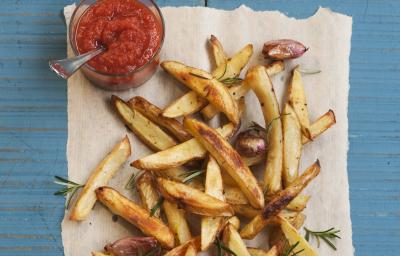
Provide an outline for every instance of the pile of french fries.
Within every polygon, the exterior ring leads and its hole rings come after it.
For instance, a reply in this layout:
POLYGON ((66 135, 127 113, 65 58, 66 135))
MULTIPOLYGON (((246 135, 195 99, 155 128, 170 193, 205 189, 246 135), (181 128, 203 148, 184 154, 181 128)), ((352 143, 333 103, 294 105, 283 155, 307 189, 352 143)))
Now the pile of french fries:
MULTIPOLYGON (((163 109, 138 96, 126 101, 112 95, 111 102, 116 113, 127 127, 155 153, 132 161, 131 166, 142 171, 135 180, 136 186, 141 202, 135 202, 125 197, 115 189, 107 186, 108 182, 130 155, 131 146, 127 136, 117 144, 92 173, 70 213, 70 220, 85 221, 97 199, 110 210, 141 230, 144 234, 155 238, 167 256, 197 255, 200 251, 223 249, 225 255, 250 256, 274 256, 283 255, 288 245, 298 244, 297 250, 304 250, 302 255, 316 255, 318 254, 298 232, 306 217, 302 212, 311 196, 300 193, 320 173, 320 164, 318 160, 303 172, 298 172, 303 145, 312 141, 335 123, 334 111, 330 110, 313 123, 309 120, 306 96, 299 67, 294 68, 287 92, 287 101, 281 108, 278 103, 270 77, 285 70, 284 61, 274 61, 266 65, 259 65, 249 68, 243 80, 239 78, 241 71, 248 63, 253 53, 253 46, 248 44, 229 59, 216 36, 211 36, 210 43, 216 67, 211 73, 174 61, 165 61, 160 64, 165 71, 189 88, 188 92, 163 109), (250 158, 241 156, 231 144, 230 140, 240 128, 241 119, 245 112, 244 96, 251 90, 257 95, 267 129, 265 136, 268 146, 267 155, 250 158), (263 230, 268 226, 270 249, 248 248, 243 239, 252 239, 263 230), (206 121, 221 113, 225 115, 228 122, 215 129, 189 115, 200 112, 206 121), (200 234, 194 236, 187 219, 188 214, 199 216, 200 234), (263 181, 257 180, 250 167, 261 163, 265 163, 263 181), (187 178, 193 169, 198 169, 204 173, 192 179, 187 178)), ((105 252, 92 255, 114 255, 105 252)))

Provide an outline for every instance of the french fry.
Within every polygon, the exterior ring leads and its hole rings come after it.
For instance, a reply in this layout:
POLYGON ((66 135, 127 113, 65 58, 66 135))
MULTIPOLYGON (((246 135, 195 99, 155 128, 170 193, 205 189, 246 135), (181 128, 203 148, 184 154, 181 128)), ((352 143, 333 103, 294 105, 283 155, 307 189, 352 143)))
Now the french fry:
POLYGON ((225 53, 222 45, 219 41, 216 36, 212 35, 211 36, 209 42, 212 50, 216 66, 216 67, 227 64, 226 63, 228 58, 225 53))
MULTIPOLYGON (((311 138, 314 139, 317 137, 329 128, 336 123, 336 118, 333 110, 329 110, 329 111, 320 117, 311 125, 309 130, 311 135, 311 138)), ((302 143, 303 145, 311 141, 309 139, 303 135, 302 138, 302 143)))
MULTIPOLYGON (((218 164, 214 158, 210 157, 207 164, 207 167, 205 183, 205 193, 218 199, 225 202, 223 191, 223 185, 220 168, 218 164)), ((207 250, 214 241, 219 232, 220 228, 223 223, 223 217, 202 217, 201 222, 201 251, 207 250)))
POLYGON ((261 210, 256 209, 251 206, 247 204, 245 205, 230 205, 233 207, 235 214, 248 218, 253 218, 262 212, 261 211, 261 210))
POLYGON ((264 161, 265 161, 265 156, 263 155, 256 155, 258 156, 250 157, 242 157, 242 158, 246 165, 250 167, 250 166, 254 166, 259 164, 264 161))
POLYGON ((273 245, 268 251, 257 248, 247 248, 251 256, 278 256, 278 249, 274 246, 273 245))
POLYGON ((185 255, 186 256, 196 256, 197 254, 197 252, 195 248, 191 243, 187 248, 185 255))
POLYGON ((274 217, 288 205, 308 184, 308 183, 318 175, 320 171, 320 165, 318 159, 314 164, 310 166, 307 170, 285 189, 277 193, 268 203, 263 210, 261 214, 259 214, 250 221, 240 232, 241 236, 246 239, 252 239, 267 225, 272 222, 274 217))
POLYGON ((202 97, 206 99, 212 104, 220 111, 223 112, 232 123, 237 124, 239 123, 239 113, 238 108, 236 102, 231 95, 228 90, 223 84, 213 77, 208 73, 202 70, 190 67, 178 62, 172 61, 165 61, 160 64, 162 68, 181 82, 202 97))
MULTIPOLYGON (((180 166, 192 160, 197 159, 201 159, 205 157, 207 152, 205 148, 201 144, 198 140, 194 138, 170 148, 139 159, 131 163, 131 167, 132 166, 138 169, 158 171, 176 167, 180 166)), ((222 137, 227 138, 231 136, 237 127, 230 123, 217 130, 221 135, 222 137)))
POLYGON ((192 118, 184 118, 184 126, 210 153, 217 161, 224 170, 228 172, 231 177, 235 180, 237 184, 246 196, 252 206, 256 208, 262 208, 264 205, 264 197, 263 192, 259 186, 254 176, 250 170, 245 164, 238 153, 233 148, 218 132, 205 124, 192 118))
POLYGON ((170 118, 175 118, 192 114, 200 110, 206 105, 207 105, 207 100, 199 95, 194 91, 191 91, 178 98, 171 103, 165 108, 163 109, 162 114, 164 116, 170 118))
POLYGON ((135 135, 149 147, 155 151, 164 150, 173 146, 177 144, 177 143, 172 137, 167 134, 159 127, 144 116, 140 112, 130 108, 123 100, 116 96, 112 94, 111 101, 117 113, 123 121, 135 135))
MULTIPOLYGON (((143 207, 148 211, 150 212, 153 207, 159 202, 160 198, 158 193, 154 185, 153 175, 149 172, 145 172, 139 176, 136 180, 136 185, 139 196, 142 202, 143 207)), ((160 209, 157 209, 153 215, 154 216, 158 218, 160 217, 160 209)))
POLYGON ((268 150, 265 170, 264 173, 264 182, 266 191, 268 195, 274 194, 281 190, 282 186, 281 182, 282 172, 283 145, 282 130, 279 107, 271 81, 263 66, 255 66, 248 71, 245 81, 252 89, 255 93, 260 102, 265 122, 265 127, 269 127, 267 136, 268 146, 268 150))
POLYGON ((189 212, 205 216, 233 216, 233 210, 231 206, 227 203, 196 189, 184 184, 162 178, 157 178, 157 185, 158 189, 164 198, 170 201, 175 202, 180 206, 185 209, 189 212))
POLYGON ((85 185, 79 195, 74 206, 71 211, 70 220, 81 221, 87 218, 96 202, 96 196, 95 191, 98 187, 107 185, 108 182, 115 174, 120 168, 127 160, 131 153, 131 149, 130 142, 126 135, 123 140, 116 144, 112 150, 98 165, 92 172, 85 185))
POLYGON ((302 129, 302 132, 307 138, 312 139, 310 131, 310 124, 307 104, 306 97, 300 71, 298 70, 299 66, 298 66, 293 70, 293 74, 288 89, 288 101, 297 115, 300 124, 302 129))
POLYGON ((223 242, 226 247, 227 247, 237 255, 244 256, 251 256, 247 249, 246 245, 239 234, 236 230, 232 225, 227 225, 224 230, 223 233, 223 242))
POLYGON ((240 220, 237 216, 233 216, 227 219, 227 224, 229 224, 234 228, 237 230, 239 230, 240 226, 240 220))
MULTIPOLYGON (((176 181, 183 182, 184 180, 187 176, 187 170, 182 167, 176 167, 168 169, 167 169, 161 172, 153 172, 153 174, 159 177, 162 177, 171 179, 176 181)), ((204 186, 201 181, 197 179, 193 179, 193 180, 187 182, 188 185, 197 189, 204 191, 204 186)))
POLYGON ((182 244, 186 242, 192 238, 188 223, 185 217, 185 212, 182 208, 181 210, 176 203, 170 202, 168 200, 164 200, 163 205, 164 212, 166 216, 168 221, 168 225, 173 233, 174 233, 176 240, 178 244, 182 244))
POLYGON ((175 119, 162 116, 162 110, 145 99, 139 96, 136 96, 129 100, 128 104, 133 110, 137 110, 144 116, 156 124, 163 128, 169 132, 181 142, 187 141, 191 138, 190 134, 186 132, 181 123, 175 119))
POLYGON ((140 229, 143 233, 147 235, 152 236, 157 239, 163 247, 168 248, 172 248, 174 245, 174 238, 173 234, 169 228, 158 218, 150 216, 149 212, 130 200, 125 197, 117 191, 109 187, 100 187, 96 189, 96 193, 97 199, 109 209, 113 213, 120 216, 130 223, 134 225, 140 229))
POLYGON ((296 114, 290 105, 286 104, 282 112, 282 118, 283 146, 283 181, 285 188, 298 177, 298 170, 300 162, 301 155, 302 143, 301 127, 296 114))
POLYGON ((232 205, 246 205, 250 203, 244 194, 240 189, 239 187, 235 186, 225 186, 224 189, 224 194, 226 201, 227 202, 232 205))
MULTIPOLYGON (((242 84, 236 86, 232 86, 229 90, 230 93, 235 100, 242 98, 240 97, 244 97, 251 88, 244 82, 240 83, 242 84)), ((285 66, 283 61, 276 61, 264 67, 269 76, 272 76, 284 70, 285 66)), ((217 114, 220 112, 211 104, 209 104, 201 110, 201 112, 203 116, 206 120, 208 120, 212 118, 217 114)))
POLYGON ((297 196, 285 207, 289 210, 300 212, 305 209, 308 201, 309 201, 310 197, 311 196, 305 195, 301 195, 301 194, 297 196))
POLYGON ((91 252, 92 256, 112 256, 110 254, 106 254, 101 252, 92 252, 92 254, 91 252))
POLYGON ((200 249, 200 237, 196 237, 174 248, 165 254, 163 255, 166 256, 185 256, 186 251, 189 246, 193 246, 196 250, 196 251, 200 249))

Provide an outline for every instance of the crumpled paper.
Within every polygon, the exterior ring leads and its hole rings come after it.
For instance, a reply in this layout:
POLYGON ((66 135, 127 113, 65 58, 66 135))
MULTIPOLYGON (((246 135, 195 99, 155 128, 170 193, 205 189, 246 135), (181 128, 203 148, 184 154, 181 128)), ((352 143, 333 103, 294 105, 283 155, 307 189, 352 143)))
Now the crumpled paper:
MULTIPOLYGON (((317 249, 320 255, 337 255, 346 256, 353 255, 347 168, 348 130, 347 114, 349 83, 349 62, 352 22, 353 18, 321 8, 310 18, 300 20, 288 17, 278 11, 254 11, 244 5, 233 11, 226 11, 200 7, 168 7, 162 8, 166 24, 166 36, 161 56, 161 60, 178 60, 188 65, 208 70, 213 69, 213 62, 208 48, 207 41, 211 34, 216 35, 222 43, 226 52, 231 56, 246 44, 251 42, 254 46, 254 54, 248 66, 265 62, 261 53, 264 41, 289 37, 302 42, 311 49, 300 59, 288 62, 286 71, 273 77, 274 87, 282 106, 282 98, 286 89, 290 71, 296 64, 300 64, 305 68, 315 68, 323 70, 319 75, 303 75, 311 122, 331 108, 336 112, 337 124, 313 142, 305 146, 300 169, 303 170, 318 158, 322 166, 321 175, 310 184, 305 193, 312 196, 305 213, 307 217, 305 225, 312 229, 321 230, 333 227, 340 229, 341 240, 336 241, 338 250, 335 252, 323 243, 317 249)), ((133 192, 124 189, 125 184, 134 170, 127 164, 133 160, 151 153, 123 124, 112 111, 109 100, 112 92, 102 90, 95 87, 79 72, 68 80, 68 135, 67 154, 69 179, 83 184, 97 164, 125 134, 128 134, 133 149, 131 158, 111 181, 109 185, 137 201, 133 192)), ((66 256, 89 255, 93 251, 101 251, 105 244, 126 236, 141 234, 136 228, 120 218, 116 221, 112 221, 112 214, 98 202, 86 221, 73 222, 68 219, 70 213, 65 211, 65 217, 62 223, 62 239, 66 256)), ((188 90, 160 69, 156 74, 142 87, 122 92, 113 93, 127 100, 139 94, 162 108, 188 90)), ((260 107, 254 94, 250 92, 246 97, 247 108, 242 127, 246 127, 252 120, 263 123, 260 107)), ((252 241, 248 241, 248 245, 266 248, 265 234, 260 234, 252 241)), ((75 5, 65 6, 64 12, 68 24, 75 5)), ((198 229, 198 222, 192 223, 193 230, 198 229)), ((74 55, 68 44, 68 56, 74 55)), ((316 247, 316 240, 310 242, 316 247)))

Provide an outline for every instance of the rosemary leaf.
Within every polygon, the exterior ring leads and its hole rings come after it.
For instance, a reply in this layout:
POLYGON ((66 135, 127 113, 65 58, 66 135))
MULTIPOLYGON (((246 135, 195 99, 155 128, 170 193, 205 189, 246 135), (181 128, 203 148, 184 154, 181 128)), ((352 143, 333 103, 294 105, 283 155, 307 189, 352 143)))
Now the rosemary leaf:
POLYGON ((133 173, 129 179, 125 186, 125 189, 134 191, 135 193, 136 191, 136 178, 140 176, 143 172, 136 172, 138 173, 133 173))
POLYGON ((68 210, 71 200, 79 189, 85 186, 83 185, 85 184, 79 184, 59 176, 54 176, 55 180, 54 179, 54 183, 64 186, 63 188, 55 192, 54 195, 61 195, 66 196, 66 199, 65 206, 68 210))
POLYGON ((220 80, 219 81, 225 84, 235 84, 239 83, 243 81, 243 79, 238 77, 235 77, 231 78, 227 78, 220 80))
POLYGON ((222 243, 218 237, 216 237, 216 239, 214 243, 217 247, 218 251, 218 256, 222 256, 222 250, 223 250, 229 254, 235 256, 236 256, 238 255, 229 248, 222 243))
POLYGON ((315 238, 317 241, 317 245, 319 248, 320 244, 320 238, 323 241, 330 247, 334 250, 336 251, 337 249, 335 245, 333 244, 332 240, 337 238, 341 239, 342 238, 338 235, 340 232, 340 230, 337 230, 334 228, 333 227, 329 229, 321 231, 314 231, 304 227, 304 228, 306 232, 305 238, 308 242, 311 236, 315 238))
POLYGON ((164 199, 165 198, 161 197, 160 198, 157 203, 157 204, 153 206, 153 207, 150 211, 150 215, 151 217, 154 216, 154 215, 161 206, 164 201, 164 199))
POLYGON ((225 74, 227 70, 227 61, 225 61, 224 70, 223 74, 219 77, 218 76, 217 80, 220 80, 225 74))
POLYGON ((188 171, 180 176, 184 179, 182 179, 182 183, 183 183, 187 184, 191 182, 196 178, 204 173, 204 170, 191 170, 193 171, 188 171))
POLYGON ((189 73, 189 74, 196 77, 201 79, 210 80, 209 78, 203 76, 190 72, 189 73))
POLYGON ((286 256, 294 256, 299 255, 302 251, 303 253, 304 249, 298 250, 300 251, 295 251, 295 249, 299 244, 300 243, 299 241, 292 245, 290 247, 287 241, 285 246, 286 248, 283 254, 281 255, 286 256))

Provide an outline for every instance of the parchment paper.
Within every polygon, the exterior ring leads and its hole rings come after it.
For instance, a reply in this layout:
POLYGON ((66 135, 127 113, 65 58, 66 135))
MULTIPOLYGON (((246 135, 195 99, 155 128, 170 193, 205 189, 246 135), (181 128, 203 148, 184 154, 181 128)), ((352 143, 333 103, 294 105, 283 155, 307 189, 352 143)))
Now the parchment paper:
MULTIPOLYGON (((353 255, 347 172, 348 124, 347 114, 349 83, 349 60, 352 18, 320 7, 315 15, 307 19, 297 20, 278 12, 256 12, 244 6, 232 11, 225 11, 199 7, 162 8, 166 24, 166 36, 161 57, 162 60, 177 60, 189 65, 209 70, 214 66, 207 45, 207 40, 211 34, 216 35, 222 43, 228 55, 232 55, 246 44, 251 42, 254 46, 254 53, 250 65, 264 62, 261 52, 264 42, 272 39, 289 38, 301 41, 311 49, 301 59, 288 62, 287 71, 274 77, 273 82, 278 99, 282 101, 290 71, 295 64, 300 64, 304 67, 321 69, 323 73, 303 77, 312 122, 331 108, 336 112, 337 124, 313 142, 305 146, 302 157, 301 170, 303 170, 319 157, 322 167, 321 174, 305 191, 312 196, 305 213, 307 217, 305 226, 318 230, 335 227, 341 230, 341 240, 336 241, 338 250, 336 253, 323 243, 318 250, 321 255, 337 255, 346 256, 353 255)), ((84 183, 95 166, 125 134, 129 136, 133 150, 130 161, 150 153, 146 146, 127 130, 111 109, 109 101, 112 92, 104 91, 93 86, 79 72, 68 80, 68 138, 67 153, 69 178, 77 182, 84 183)), ((68 220, 68 210, 62 223, 62 238, 66 256, 89 255, 91 251, 100 251, 106 243, 114 241, 122 237, 141 233, 136 228, 119 218, 116 222, 112 220, 112 214, 97 202, 89 218, 82 222, 73 222, 68 220)), ((188 90, 159 69, 154 77, 140 88, 114 93, 126 100, 135 95, 141 95, 161 108, 188 90)), ((263 123, 260 106, 252 91, 246 98, 247 109, 242 127, 246 127, 251 120, 263 123)), ((124 185, 134 170, 127 165, 111 180, 110 185, 135 200, 133 193, 124 189, 124 185)), ((265 238, 262 233, 254 240, 248 243, 253 246, 266 248, 265 238)), ((68 24, 74 5, 65 7, 65 16, 68 24)), ((68 57, 73 55, 68 45, 68 57)), ((310 242, 316 246, 316 241, 310 242)))

